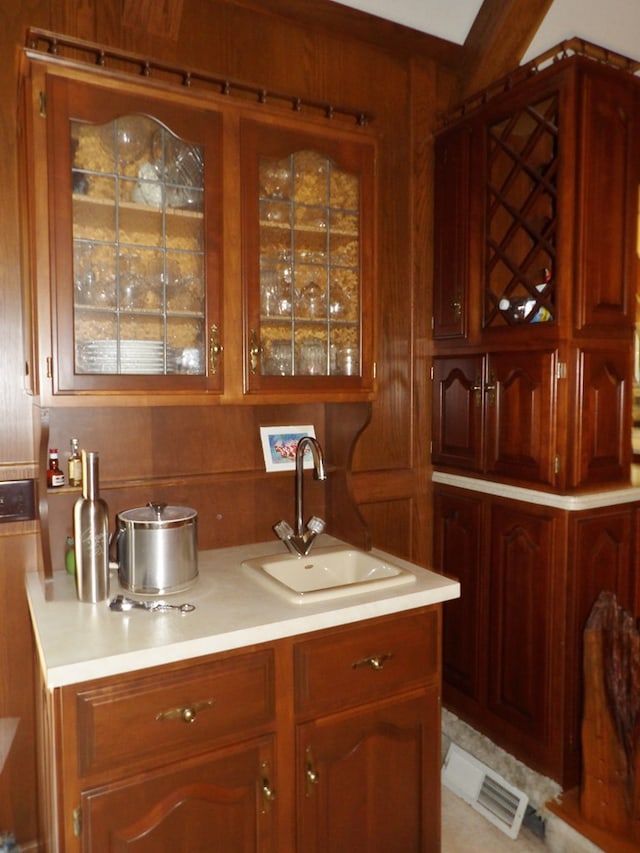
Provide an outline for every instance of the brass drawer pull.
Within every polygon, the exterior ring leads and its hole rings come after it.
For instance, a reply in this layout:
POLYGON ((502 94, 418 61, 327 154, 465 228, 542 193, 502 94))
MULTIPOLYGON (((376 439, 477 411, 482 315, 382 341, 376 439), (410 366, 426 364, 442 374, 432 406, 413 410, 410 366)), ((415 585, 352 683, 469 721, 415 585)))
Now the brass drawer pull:
POLYGON ((352 663, 352 668, 358 668, 367 666, 376 671, 382 670, 385 662, 389 660, 394 656, 389 652, 378 655, 365 658, 352 663))
POLYGON ((180 719, 187 723, 191 723, 195 722, 197 714, 202 711, 213 706, 214 701, 210 699, 182 708, 174 708, 159 712, 156 716, 155 720, 169 720, 180 719))

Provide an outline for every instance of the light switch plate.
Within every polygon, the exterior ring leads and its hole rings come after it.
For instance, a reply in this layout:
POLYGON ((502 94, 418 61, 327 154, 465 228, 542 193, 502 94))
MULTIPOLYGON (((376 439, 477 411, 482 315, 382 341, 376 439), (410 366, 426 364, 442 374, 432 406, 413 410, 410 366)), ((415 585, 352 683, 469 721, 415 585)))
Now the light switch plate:
POLYGON ((8 481, 0 482, 0 523, 4 523, 31 520, 35 520, 35 481, 31 479, 8 481))

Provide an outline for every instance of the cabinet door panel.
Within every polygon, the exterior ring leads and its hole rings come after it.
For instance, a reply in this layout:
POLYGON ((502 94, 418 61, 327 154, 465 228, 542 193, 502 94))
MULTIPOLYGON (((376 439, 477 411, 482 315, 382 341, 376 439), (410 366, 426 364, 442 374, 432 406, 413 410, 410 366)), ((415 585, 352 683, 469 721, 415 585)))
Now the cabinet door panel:
POLYGON ((436 357, 433 364, 433 405, 432 460, 435 464, 477 471, 482 471, 483 416, 482 395, 482 382, 483 360, 481 356, 457 357, 436 357))
POLYGON ((246 312, 245 339, 248 343, 245 366, 245 390, 251 393, 274 390, 370 390, 373 382, 372 295, 374 268, 374 191, 375 149, 371 137, 288 128, 242 120, 240 128, 242 168, 243 266, 246 312))
POLYGON ((54 393, 117 391, 222 391, 222 364, 208 357, 221 321, 220 239, 221 225, 221 118, 216 112, 191 107, 133 87, 114 89, 105 84, 48 75, 46 88, 48 108, 47 127, 50 156, 49 216, 51 220, 53 379, 54 393), (203 184, 205 162, 207 183, 203 184))
POLYGON ((555 363, 554 353, 526 351, 492 354, 489 359, 485 397, 487 413, 487 472, 527 481, 554 484, 555 432, 555 384, 553 374, 555 363))
POLYGON ((554 595, 552 572, 556 521, 553 515, 500 503, 492 503, 490 512, 491 550, 488 610, 489 618, 488 707, 493 713, 525 733, 528 740, 542 748, 549 742, 552 701, 550 675, 552 667, 554 595))
POLYGON ((186 762, 171 769, 129 778, 123 782, 84 792, 81 798, 83 821, 83 849, 92 853, 156 853, 160 850, 169 850, 173 853, 209 853, 213 849, 233 853, 276 853, 273 838, 273 815, 270 802, 263 798, 263 786, 274 784, 268 770, 273 766, 272 744, 265 738, 261 743, 249 743, 209 758, 186 762))
POLYGON ((482 636, 483 588, 481 577, 481 550, 482 498, 436 490, 434 497, 434 568, 438 571, 457 578, 462 586, 460 599, 443 603, 443 676, 445 692, 452 688, 460 692, 469 699, 476 702, 480 702, 480 655, 484 645, 482 636))
POLYGON ((463 127, 442 135, 437 139, 435 153, 434 194, 434 206, 437 226, 434 233, 434 285, 433 330, 435 338, 448 338, 463 337, 466 331, 468 300, 469 219, 470 142, 471 138, 471 128, 463 127))
POLYGON ((632 360, 630 350, 585 349, 578 350, 576 371, 578 379, 578 386, 576 438, 573 461, 573 485, 577 486, 608 481, 628 480, 631 455, 631 417, 628 399, 632 391, 632 360))
POLYGON ((583 130, 578 150, 581 176, 576 208, 581 225, 577 230, 578 237, 576 259, 579 298, 576 307, 576 328, 592 330, 599 328, 618 329, 632 326, 634 314, 634 295, 637 278, 636 229, 638 182, 638 155, 635 88, 626 77, 615 79, 609 75, 604 79, 583 75, 580 111, 583 130))
POLYGON ((439 717, 438 688, 434 686, 418 697, 316 720, 298 728, 298 850, 307 853, 351 853, 362 849, 370 853, 395 853, 399 851, 440 851, 439 744, 439 717))

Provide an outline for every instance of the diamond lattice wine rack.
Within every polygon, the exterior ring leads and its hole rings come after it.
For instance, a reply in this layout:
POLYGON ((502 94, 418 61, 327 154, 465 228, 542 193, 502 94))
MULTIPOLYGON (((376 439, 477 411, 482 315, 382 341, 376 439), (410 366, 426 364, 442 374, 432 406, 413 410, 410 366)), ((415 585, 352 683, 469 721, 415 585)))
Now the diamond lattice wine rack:
POLYGON ((484 303, 484 328, 538 322, 553 322, 555 318, 554 295, 554 268, 556 252, 558 96, 554 94, 490 126, 488 130, 488 166, 486 192, 486 211, 484 303))

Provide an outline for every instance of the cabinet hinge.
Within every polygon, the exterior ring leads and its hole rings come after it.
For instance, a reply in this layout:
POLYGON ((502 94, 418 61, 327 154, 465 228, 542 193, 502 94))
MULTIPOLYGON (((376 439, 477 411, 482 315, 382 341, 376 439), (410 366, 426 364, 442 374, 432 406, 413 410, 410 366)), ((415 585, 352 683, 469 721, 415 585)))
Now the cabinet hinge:
POLYGON ((567 362, 558 362, 556 369, 556 377, 558 380, 567 378, 567 362))
POLYGON ((73 832, 75 837, 79 837, 81 833, 82 825, 82 813, 80 805, 73 810, 73 832))
POLYGON ((560 459, 559 455, 556 455, 554 459, 554 473, 556 474, 560 473, 560 459))
POLYGON ((47 104, 46 93, 43 91, 39 91, 39 115, 42 117, 46 117, 47 113, 47 104))

